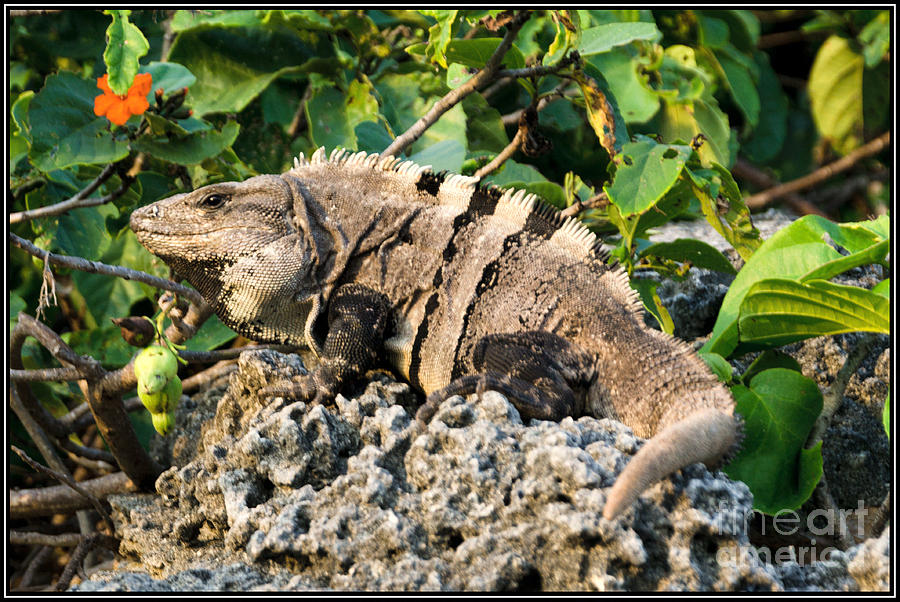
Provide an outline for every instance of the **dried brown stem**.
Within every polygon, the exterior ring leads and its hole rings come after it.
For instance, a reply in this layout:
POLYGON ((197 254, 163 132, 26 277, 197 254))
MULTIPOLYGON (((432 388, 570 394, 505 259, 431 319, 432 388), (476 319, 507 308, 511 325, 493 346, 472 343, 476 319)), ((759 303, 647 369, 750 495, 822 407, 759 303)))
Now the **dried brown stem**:
POLYGON ((746 198, 745 202, 750 209, 760 209, 776 199, 811 187, 824 181, 850 168, 863 159, 874 155, 882 151, 890 142, 890 132, 886 132, 848 154, 840 159, 822 167, 805 176, 769 189, 746 198))
POLYGON ((48 368, 46 369, 20 370, 10 370, 9 373, 10 380, 23 382, 46 381, 74 381, 83 379, 84 375, 76 368, 48 368))
MULTIPOLYGON (((47 487, 15 490, 9 490, 9 518, 16 519, 49 516, 60 513, 69 513, 73 511, 90 507, 91 505, 87 498, 75 492, 65 484, 47 487)), ((103 499, 112 494, 133 492, 138 489, 131 479, 123 472, 118 472, 79 482, 78 485, 97 499, 103 499)))
POLYGON ((76 257, 49 253, 30 242, 10 232, 9 235, 10 243, 36 257, 48 260, 51 264, 90 273, 94 273, 117 277, 144 283, 157 288, 173 292, 182 296, 194 303, 205 303, 199 293, 195 290, 169 280, 138 271, 118 266, 109 265, 76 257))
POLYGON ((114 529, 113 522, 99 500, 88 491, 76 483, 70 475, 53 470, 40 464, 32 459, 22 450, 15 446, 11 446, 11 449, 24 461, 31 467, 37 471, 51 476, 86 498, 100 515, 106 526, 109 534, 114 534, 114 529))
POLYGON ((56 591, 65 591, 84 560, 93 549, 99 546, 105 547, 113 551, 118 549, 119 541, 114 537, 98 534, 93 534, 82 539, 76 547, 56 586, 56 591))
POLYGON ((454 106, 469 94, 476 91, 494 80, 502 59, 511 46, 520 29, 530 17, 530 11, 519 11, 507 27, 507 31, 503 39, 483 68, 464 84, 453 90, 437 101, 431 109, 405 132, 399 136, 383 151, 384 155, 398 155, 414 142, 447 111, 454 106))
POLYGON ((48 534, 36 532, 9 531, 9 543, 12 545, 36 545, 56 547, 70 547, 77 546, 85 536, 79 533, 48 534))

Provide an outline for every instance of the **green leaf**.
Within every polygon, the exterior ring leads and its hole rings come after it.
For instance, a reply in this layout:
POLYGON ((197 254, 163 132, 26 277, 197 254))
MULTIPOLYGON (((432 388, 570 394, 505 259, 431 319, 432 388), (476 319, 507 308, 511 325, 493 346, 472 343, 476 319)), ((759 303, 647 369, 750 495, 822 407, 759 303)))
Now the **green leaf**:
POLYGON ((537 169, 530 165, 517 163, 515 160, 509 160, 504 163, 502 170, 492 173, 487 176, 487 181, 494 185, 502 187, 509 187, 513 186, 521 188, 530 183, 548 181, 537 169))
POLYGON ((890 18, 890 14, 887 10, 879 12, 877 16, 873 19, 863 28, 858 37, 859 41, 863 44, 863 54, 867 68, 872 68, 884 59, 890 49, 891 35, 890 18))
POLYGON ((725 166, 731 165, 732 159, 729 144, 731 133, 727 117, 718 107, 698 98, 685 103, 664 102, 663 108, 654 119, 658 132, 664 141, 678 141, 687 142, 702 133, 705 139, 698 153, 703 164, 708 166, 715 162, 725 166))
MULTIPOLYGON (((483 68, 488 60, 493 55, 503 38, 478 38, 469 40, 453 40, 447 44, 444 52, 445 60, 449 63, 457 63, 470 68, 483 68)), ((504 56, 501 64, 504 68, 511 69, 523 68, 526 64, 524 56, 514 43, 504 56)), ((425 49, 425 44, 417 44, 406 49, 409 54, 421 54, 425 49)))
POLYGON ((201 116, 217 112, 239 112, 275 79, 284 74, 318 70, 328 66, 327 57, 317 57, 316 51, 289 30, 274 30, 262 27, 229 27, 204 25, 181 32, 170 50, 169 60, 187 68, 197 79, 188 97, 196 115, 201 116))
POLYGON ((654 256, 666 258, 681 262, 689 261, 693 265, 701 268, 710 269, 729 274, 736 274, 737 272, 729 260, 716 248, 702 241, 694 239, 677 239, 670 242, 655 243, 641 251, 640 257, 654 256))
POLYGON ((153 85, 147 100, 154 104, 155 90, 162 88, 166 97, 173 93, 185 88, 189 88, 196 83, 196 78, 185 66, 172 62, 151 62, 140 70, 141 73, 151 73, 153 85))
POLYGON ((437 172, 445 170, 458 173, 465 159, 466 149, 458 140, 448 139, 436 143, 411 156, 410 159, 421 166, 430 165, 433 171, 437 172))
POLYGON ((729 171, 713 161, 711 170, 701 170, 686 168, 687 179, 695 196, 700 203, 701 209, 708 222, 721 235, 726 239, 744 260, 749 259, 760 246, 759 232, 752 224, 749 210, 743 200, 739 189, 729 171))
POLYGON ((115 140, 110 134, 106 118, 96 116, 93 111, 94 97, 100 94, 94 83, 82 79, 71 73, 62 71, 48 77, 43 88, 31 101, 28 112, 28 120, 31 126, 32 145, 29 158, 38 169, 47 172, 80 164, 103 164, 117 161, 128 155, 128 142, 115 140))
POLYGON ((113 92, 119 95, 125 95, 133 82, 139 68, 139 59, 149 51, 149 44, 139 28, 129 22, 128 17, 130 10, 109 10, 105 13, 112 15, 112 22, 106 32, 107 40, 107 45, 103 55, 104 61, 107 67, 108 83, 113 92))
POLYGON ((651 90, 648 83, 648 76, 643 73, 643 66, 640 61, 621 49, 611 51, 590 57, 588 61, 604 74, 611 91, 617 102, 624 121, 628 124, 646 122, 659 110, 660 102, 659 95, 651 90))
POLYGON ((679 145, 663 145, 647 139, 631 142, 624 145, 621 154, 615 158, 619 163, 612 184, 604 188, 611 202, 615 203, 625 217, 645 212, 664 196, 676 182, 692 152, 690 147, 679 145))
POLYGON ((306 104, 305 108, 310 130, 310 136, 314 145, 329 148, 342 147, 353 150, 358 149, 355 131, 356 126, 366 121, 378 121, 378 105, 368 86, 354 79, 346 93, 334 87, 325 87, 315 90, 306 104))
POLYGON ((636 22, 628 23, 611 23, 597 26, 582 31, 580 43, 577 50, 583 57, 606 52, 618 46, 625 45, 637 40, 643 40, 651 42, 657 42, 661 39, 662 35, 655 23, 636 22))
POLYGON ((776 368, 759 373, 751 380, 750 388, 738 384, 731 389, 736 401, 736 413, 743 417, 745 435, 740 451, 736 457, 724 470, 731 477, 747 484, 754 496, 754 509, 770 514, 800 507, 809 497, 822 476, 821 441, 812 449, 803 449, 809 432, 822 409, 822 396, 815 382, 794 371, 776 368))
POLYGON ((733 100, 741 112, 749 128, 755 128, 759 121, 761 104, 757 85, 748 68, 724 53, 715 54, 725 74, 727 83, 733 100))
POLYGON ((218 348, 236 338, 237 334, 219 320, 217 316, 214 315, 204 323, 194 336, 186 342, 187 349, 194 351, 208 351, 218 348))
POLYGON ((88 355, 101 363, 105 369, 119 369, 130 361, 133 354, 134 348, 122 339, 120 327, 111 325, 98 328, 62 333, 61 337, 77 354, 88 355))
POLYGON ((891 434, 890 431, 890 394, 888 393, 885 400, 882 416, 883 424, 886 433, 889 438, 891 434))
POLYGON ((754 162, 759 163, 766 163, 778 155, 784 145, 787 131, 788 101, 776 74, 770 65, 768 57, 765 53, 755 52, 754 56, 760 75, 757 89, 760 103, 759 118, 757 125, 748 139, 743 142, 741 152, 754 162))
POLYGON ((499 111, 493 107, 479 94, 469 94, 462 103, 466 116, 467 147, 474 150, 490 151, 499 153, 510 143, 499 111))
POLYGON ((455 28, 459 25, 459 10, 421 10, 423 14, 431 16, 436 19, 437 23, 429 29, 429 38, 426 53, 431 60, 437 63, 445 69, 448 67, 447 60, 445 56, 445 52, 453 36, 455 28))
POLYGON ((701 358, 719 379, 726 384, 733 382, 733 373, 734 369, 728 361, 720 355, 713 353, 700 353, 699 355, 701 358))
POLYGON ((28 118, 28 114, 31 102, 34 97, 34 92, 29 90, 20 94, 11 107, 11 114, 13 121, 18 129, 18 131, 30 144, 32 139, 30 129, 30 124, 28 118))
POLYGON ((234 121, 228 121, 220 131, 213 130, 196 132, 181 136, 174 135, 167 139, 142 136, 133 143, 135 150, 149 154, 155 158, 183 165, 198 164, 209 158, 214 157, 232 145, 237 137, 239 130, 239 125, 234 121))
POLYGON ((801 282, 818 279, 827 280, 852 268, 884 261, 890 249, 890 240, 886 239, 863 250, 828 262, 814 269, 800 277, 801 282))
POLYGON ((890 297, 890 278, 886 278, 880 282, 874 287, 873 286, 872 292, 883 296, 889 299, 890 297))
POLYGON ((741 376, 741 380, 745 385, 750 383, 756 375, 766 370, 776 368, 781 368, 791 370, 800 373, 802 372, 799 362, 789 355, 777 349, 768 349, 759 354, 756 358, 741 376))
POLYGON ((812 113, 818 130, 832 145, 838 152, 845 154, 858 147, 863 142, 863 72, 865 63, 863 57, 852 49, 847 39, 832 34, 823 44, 817 54, 809 75, 808 88, 812 113))
POLYGON ((802 282, 786 279, 764 279, 753 284, 744 298, 740 308, 739 329, 741 341, 757 345, 778 346, 813 337, 860 331, 890 334, 889 299, 865 289, 836 284, 823 280, 814 280, 802 282))
POLYGON ((660 283, 656 280, 645 278, 632 278, 630 281, 631 288, 637 291, 645 308, 657 321, 663 331, 669 334, 674 333, 674 323, 668 311, 662 303, 661 299, 657 293, 657 289, 660 283))

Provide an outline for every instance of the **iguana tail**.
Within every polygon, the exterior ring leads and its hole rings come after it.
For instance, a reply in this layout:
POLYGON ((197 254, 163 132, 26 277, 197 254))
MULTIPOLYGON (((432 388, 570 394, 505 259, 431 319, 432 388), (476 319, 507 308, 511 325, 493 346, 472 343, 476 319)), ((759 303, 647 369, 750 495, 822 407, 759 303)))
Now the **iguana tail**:
POLYGON ((704 409, 691 414, 682 420, 666 428, 648 440, 624 469, 609 492, 603 514, 604 518, 610 520, 627 508, 651 485, 675 471, 695 462, 702 462, 710 467, 719 466, 736 448, 742 437, 740 420, 728 412, 716 409, 704 409))

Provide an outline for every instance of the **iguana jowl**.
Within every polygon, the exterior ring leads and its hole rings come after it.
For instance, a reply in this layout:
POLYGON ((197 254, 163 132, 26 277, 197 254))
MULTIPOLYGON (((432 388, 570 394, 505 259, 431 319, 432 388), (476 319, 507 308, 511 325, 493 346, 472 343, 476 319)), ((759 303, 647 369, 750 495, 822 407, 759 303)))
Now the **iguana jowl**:
POLYGON ((638 300, 621 268, 609 266, 595 236, 574 220, 559 217, 556 211, 525 192, 482 187, 471 177, 433 173, 411 163, 377 155, 334 153, 328 159, 321 148, 308 161, 301 156, 286 174, 256 176, 240 183, 214 184, 151 204, 132 213, 131 226, 141 243, 196 287, 226 324, 253 340, 310 346, 322 359, 321 366, 289 388, 274 386, 265 391, 321 400, 337 393, 342 383, 365 372, 380 357, 429 398, 416 417, 427 421, 446 396, 493 388, 505 394, 525 418, 555 419, 587 414, 621 420, 648 441, 625 469, 610 492, 603 516, 611 518, 629 506, 648 485, 694 461, 716 466, 735 448, 741 436, 732 396, 686 344, 644 325, 638 300))

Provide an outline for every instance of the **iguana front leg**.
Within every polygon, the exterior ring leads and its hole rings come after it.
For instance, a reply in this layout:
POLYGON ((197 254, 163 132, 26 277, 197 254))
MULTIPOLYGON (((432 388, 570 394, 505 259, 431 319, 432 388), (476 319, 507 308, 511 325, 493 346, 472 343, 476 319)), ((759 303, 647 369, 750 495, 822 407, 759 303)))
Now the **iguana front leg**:
POLYGON ((390 302, 383 294, 359 284, 346 284, 336 289, 329 302, 328 321, 328 331, 322 353, 320 365, 313 371, 296 379, 290 383, 267 386, 260 390, 262 396, 282 396, 319 403, 332 399, 339 391, 343 384, 359 376, 372 366, 381 348, 390 310, 390 302))
POLYGON ((531 331, 521 333, 489 335, 481 339, 475 346, 472 359, 473 373, 456 379, 447 386, 430 394, 425 404, 417 411, 416 419, 427 424, 443 400, 452 395, 464 395, 491 389, 505 394, 525 419, 559 420, 578 411, 576 395, 572 388, 582 388, 591 378, 590 357, 577 346, 554 334, 543 331, 531 331))

